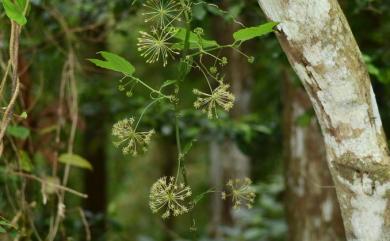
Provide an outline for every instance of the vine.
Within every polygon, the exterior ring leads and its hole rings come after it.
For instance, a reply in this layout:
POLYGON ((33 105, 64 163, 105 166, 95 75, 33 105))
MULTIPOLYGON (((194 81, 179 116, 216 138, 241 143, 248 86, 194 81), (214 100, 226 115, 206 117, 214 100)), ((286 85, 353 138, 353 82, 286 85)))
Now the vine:
POLYGON ((150 193, 150 207, 153 213, 160 213, 163 219, 190 212, 194 207, 206 194, 219 192, 222 199, 230 198, 236 208, 244 207, 251 208, 254 201, 255 195, 250 178, 238 179, 232 178, 226 185, 226 190, 215 190, 211 189, 191 199, 193 193, 190 187, 185 166, 185 156, 190 149, 191 145, 183 150, 179 124, 180 120, 179 97, 181 83, 185 82, 187 77, 191 70, 196 70, 200 72, 208 86, 208 90, 201 90, 195 89, 191 92, 196 96, 192 107, 205 113, 209 119, 219 119, 219 111, 228 111, 233 108, 235 97, 230 91, 230 86, 224 80, 223 67, 228 64, 228 58, 219 54, 222 49, 229 48, 246 57, 249 63, 254 63, 254 58, 239 50, 242 43, 249 40, 272 32, 277 23, 271 22, 255 27, 241 29, 233 34, 234 43, 220 46, 216 41, 206 39, 203 28, 193 26, 192 17, 192 7, 196 4, 209 4, 202 1, 196 3, 188 0, 147 0, 142 6, 142 15, 147 26, 139 34, 137 46, 141 56, 150 64, 161 63, 164 68, 179 56, 178 79, 165 81, 158 90, 151 87, 146 82, 135 76, 135 67, 121 56, 105 51, 99 52, 104 59, 90 59, 91 62, 100 67, 122 73, 124 77, 120 80, 119 90, 132 98, 134 89, 138 84, 150 91, 149 95, 151 102, 145 107, 136 123, 134 117, 126 118, 113 125, 112 135, 118 139, 113 144, 121 146, 123 154, 138 155, 140 147, 145 151, 156 133, 153 129, 144 131, 139 131, 139 125, 146 111, 153 105, 166 101, 172 105, 175 117, 175 135, 177 150, 177 171, 175 177, 161 177, 152 185, 150 193), (166 91, 168 86, 174 86, 174 91, 170 93, 166 91), (205 59, 211 60, 212 64, 206 63, 205 59))

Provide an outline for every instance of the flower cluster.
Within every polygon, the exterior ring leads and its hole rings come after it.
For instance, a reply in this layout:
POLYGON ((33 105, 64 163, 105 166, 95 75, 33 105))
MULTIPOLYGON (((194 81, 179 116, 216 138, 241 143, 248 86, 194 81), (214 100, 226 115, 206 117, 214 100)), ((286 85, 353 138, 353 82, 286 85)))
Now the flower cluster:
POLYGON ((141 54, 141 56, 146 58, 148 63, 153 63, 157 62, 161 59, 164 67, 167 65, 169 57, 174 58, 174 55, 178 54, 173 47, 174 44, 172 40, 178 30, 174 27, 174 23, 181 20, 183 14, 189 14, 191 11, 191 2, 187 0, 182 1, 176 0, 148 0, 143 5, 146 11, 142 14, 145 18, 145 22, 149 23, 153 23, 153 25, 150 32, 140 31, 140 36, 138 39, 138 50, 141 54))
POLYGON ((229 111, 233 106, 235 99, 234 95, 230 92, 228 90, 230 86, 227 84, 222 83, 224 82, 219 82, 219 86, 216 89, 212 90, 210 94, 194 89, 193 93, 198 96, 196 101, 194 102, 194 106, 196 109, 200 109, 207 114, 208 118, 212 119, 213 117, 218 118, 217 109, 218 106, 223 108, 225 111, 229 111))
POLYGON ((242 206, 246 206, 249 209, 253 207, 254 200, 256 195, 255 194, 253 187, 251 187, 252 182, 249 178, 246 178, 242 179, 237 179, 229 180, 227 184, 228 192, 222 192, 222 198, 224 201, 227 197, 231 197, 234 206, 232 206, 236 209, 242 206))
POLYGON ((149 144, 152 136, 156 132, 153 130, 142 132, 137 132, 135 127, 133 127, 134 122, 134 118, 128 118, 115 123, 112 130, 112 135, 119 140, 113 143, 118 147, 123 145, 122 150, 124 154, 130 154, 136 156, 138 152, 139 147, 141 147, 143 151, 146 151, 149 144))
POLYGON ((174 45, 168 41, 175 35, 176 31, 174 28, 170 28, 170 29, 164 32, 156 29, 153 29, 151 33, 149 33, 142 31, 140 32, 140 36, 138 39, 138 49, 141 53, 141 56, 147 58, 146 63, 154 63, 162 59, 163 64, 164 68, 167 64, 168 56, 173 58, 175 54, 179 54, 173 50, 172 45, 174 45))
POLYGON ((186 213, 190 210, 190 202, 186 200, 193 194, 190 187, 186 186, 182 183, 180 184, 176 183, 175 177, 163 177, 153 184, 150 193, 150 199, 149 204, 151 209, 153 213, 157 213, 162 211, 162 218, 165 219, 171 216, 177 216, 186 213))
POLYGON ((145 7, 146 11, 141 15, 145 16, 145 22, 151 22, 157 25, 161 29, 163 29, 171 24, 176 20, 180 21, 180 9, 181 7, 179 1, 175 0, 148 0, 143 6, 145 7))

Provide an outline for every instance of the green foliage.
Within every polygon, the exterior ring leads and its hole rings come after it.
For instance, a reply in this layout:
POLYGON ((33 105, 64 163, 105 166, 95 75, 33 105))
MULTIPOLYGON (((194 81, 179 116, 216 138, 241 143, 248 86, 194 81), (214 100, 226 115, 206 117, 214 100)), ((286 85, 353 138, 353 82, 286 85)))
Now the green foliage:
POLYGON ((278 24, 277 22, 268 22, 270 23, 263 24, 256 27, 253 27, 241 29, 235 32, 233 35, 235 41, 241 41, 243 42, 254 38, 263 36, 269 33, 273 32, 275 26, 279 25, 278 24))
POLYGON ((4 218, 0 216, 0 234, 10 233, 11 235, 11 237, 15 238, 17 232, 15 227, 9 221, 4 218))
POLYGON ((135 70, 134 66, 127 61, 127 60, 120 56, 106 51, 100 51, 99 54, 101 54, 104 59, 105 60, 93 59, 88 59, 97 66, 103 68, 119 72, 127 76, 132 76, 135 71, 135 70))
POLYGON ((14 125, 9 125, 6 130, 7 134, 17 138, 20 139, 24 140, 28 138, 30 135, 30 130, 27 128, 22 126, 14 125))
MULTIPOLYGON (((183 1, 191 8, 189 29, 184 15, 180 13, 180 20, 169 26, 176 28, 177 33, 166 42, 166 46, 173 51, 166 66, 160 61, 145 62, 143 52, 137 53, 140 31, 162 31, 161 27, 153 29, 152 21, 145 23, 147 9, 143 5, 150 0, 138 1, 131 7, 128 0, 46 1, 34 0, 28 18, 28 26, 22 33, 20 58, 28 61, 28 68, 22 72, 34 81, 24 89, 23 97, 30 96, 34 107, 18 105, 13 126, 25 128, 25 130, 7 130, 4 160, 9 161, 9 165, 1 165, 0 211, 12 221, 21 209, 19 201, 9 204, 8 200, 21 200, 32 205, 17 223, 21 232, 0 222, 1 231, 14 234, 14 239, 27 240, 39 240, 32 231, 31 217, 42 240, 46 240, 50 221, 57 212, 57 197, 49 198, 46 207, 42 203, 42 183, 10 174, 9 170, 19 171, 46 181, 52 174, 53 157, 65 149, 71 128, 68 109, 69 93, 65 93, 63 119, 59 122, 57 112, 60 82, 69 46, 62 24, 66 24, 71 33, 76 65, 75 72, 79 94, 79 120, 74 149, 76 153, 82 153, 83 159, 106 164, 108 177, 99 176, 99 171, 86 174, 77 168, 72 168, 67 187, 82 192, 88 190, 85 176, 107 181, 107 214, 87 212, 87 220, 95 240, 147 240, 160 241, 168 238, 167 230, 159 227, 160 222, 148 208, 149 188, 158 177, 174 174, 178 165, 176 130, 177 125, 182 148, 180 158, 187 172, 189 184, 194 193, 192 201, 196 205, 191 214, 175 218, 175 227, 169 227, 169 232, 185 239, 195 235, 194 240, 214 240, 209 237, 210 203, 212 195, 220 196, 220 191, 210 187, 210 161, 209 142, 217 143, 229 140, 251 159, 251 175, 257 179, 260 196, 251 211, 241 210, 237 212, 241 226, 233 228, 220 227, 228 241, 273 241, 286 240, 282 201, 283 191, 282 180, 267 179, 274 174, 281 175, 282 146, 281 91, 283 75, 289 67, 277 41, 271 37, 259 41, 263 30, 256 26, 266 21, 261 14, 256 2, 234 1, 217 2, 219 6, 202 1, 183 1), (237 59, 230 59, 232 51, 252 60, 254 59, 244 54, 249 50, 255 59, 248 68, 249 90, 252 96, 250 114, 232 119, 222 107, 216 110, 218 119, 208 119, 206 115, 192 106, 196 98, 192 91, 198 89, 207 95, 213 95, 221 80, 226 84, 232 81, 230 67, 237 65, 237 59), (125 156, 114 148, 108 136, 114 121, 135 116, 136 132, 157 131, 146 154, 135 157, 125 156), (102 48, 109 50, 90 61, 95 65, 124 75, 118 86, 126 95, 116 94, 117 84, 106 80, 113 77, 110 73, 98 71, 91 65, 80 64, 81 60, 93 55, 102 48), (59 23, 52 13, 57 14, 65 22, 59 23), (184 52, 187 32, 189 49, 184 52), (55 142, 59 126, 60 143, 55 142), (16 152, 12 149, 9 140, 16 144, 16 152), (106 220, 104 231, 98 223, 106 220), (142 80, 135 77, 134 66, 138 66, 136 72, 142 80), (241 28, 231 37, 231 30, 241 28), (196 224, 197 233, 189 231, 196 224), (254 42, 241 45, 247 39, 254 42), (22 200, 20 194, 26 194, 26 200, 22 200), (23 182, 27 184, 24 191, 21 187, 23 182), (8 197, 5 187, 11 189, 8 197)), ((356 0, 344 1, 345 11, 360 45, 369 58, 365 58, 379 100, 385 130, 389 130, 390 115, 388 111, 390 74, 389 67, 389 9, 383 1, 356 0), (356 2, 360 2, 358 11, 356 2)), ((65 193, 66 216, 60 228, 71 240, 86 240, 84 227, 76 208, 86 203, 101 204, 101 200, 90 200, 86 202, 65 193)), ((306 127, 314 113, 306 113, 295 120, 297 125, 306 127)), ((1 25, 5 39, 9 38, 6 28, 10 23, 3 13, 1 25)), ((0 47, 0 61, 7 60, 7 43, 0 47)), ((63 176, 64 165, 58 165, 57 177, 63 176)), ((65 89, 70 87, 66 80, 65 89)), ((267 30, 270 34, 274 27, 267 30)))
POLYGON ((25 16, 24 15, 24 9, 26 8, 27 0, 19 0, 15 1, 15 3, 10 0, 2 0, 3 6, 5 10, 6 14, 9 18, 9 19, 14 21, 20 25, 25 25, 27 22, 27 20, 25 16))
POLYGON ((22 170, 26 172, 30 172, 33 171, 33 165, 31 160, 27 152, 23 151, 24 150, 19 150, 18 152, 19 164, 22 170))
POLYGON ((87 160, 80 156, 75 154, 63 154, 59 156, 59 161, 62 163, 77 167, 83 168, 85 169, 92 170, 93 168, 90 162, 87 161, 87 160))
MULTIPOLYGON (((213 40, 207 40, 202 38, 199 34, 195 34, 194 32, 191 32, 189 37, 189 41, 190 45, 189 44, 190 49, 209 48, 213 47, 217 47, 219 46, 217 42, 213 40)), ((178 30, 174 37, 180 40, 181 40, 181 42, 174 45, 174 48, 181 50, 185 49, 184 48, 184 43, 186 35, 186 29, 182 28, 178 28, 178 30)))

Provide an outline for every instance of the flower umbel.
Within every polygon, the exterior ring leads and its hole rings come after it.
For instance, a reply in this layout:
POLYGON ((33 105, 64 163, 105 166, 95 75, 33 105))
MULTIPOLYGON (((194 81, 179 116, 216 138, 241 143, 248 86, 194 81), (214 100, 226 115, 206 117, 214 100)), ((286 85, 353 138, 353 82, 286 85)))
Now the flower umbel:
POLYGON ((190 187, 184 185, 183 183, 179 184, 175 182, 175 177, 163 177, 153 184, 150 193, 150 199, 149 204, 152 211, 154 213, 162 212, 162 218, 165 219, 171 216, 177 216, 188 212, 190 208, 190 202, 185 199, 189 198, 193 194, 190 187))
POLYGON ((232 206, 236 209, 242 206, 246 206, 248 208, 252 208, 253 206, 254 200, 256 195, 252 187, 251 186, 252 182, 249 178, 246 178, 242 179, 237 179, 229 180, 227 184, 228 189, 228 193, 223 192, 222 195, 222 199, 226 199, 226 197, 231 197, 234 206, 232 206))
POLYGON ((164 68, 167 64, 169 56, 173 58, 175 54, 179 54, 172 49, 172 43, 168 41, 176 34, 176 30, 172 28, 168 30, 164 31, 153 29, 151 34, 140 30, 141 37, 138 38, 138 49, 141 53, 141 56, 147 58, 146 63, 154 63, 162 59, 163 64, 164 68))
POLYGON ((174 20, 180 20, 180 14, 181 6, 179 0, 149 0, 143 5, 147 10, 142 14, 146 17, 145 22, 153 22, 157 24, 158 28, 163 29, 170 25, 174 20))
POLYGON ((146 151, 151 139, 151 136, 156 132, 153 130, 142 132, 137 132, 133 126, 134 122, 134 118, 129 118, 120 121, 115 124, 112 129, 112 135, 116 137, 118 141, 113 143, 117 146, 123 145, 122 150, 124 154, 130 154, 136 156, 138 152, 139 147, 141 147, 143 151, 146 151))
POLYGON ((225 111, 229 111, 233 107, 235 98, 233 94, 230 92, 228 90, 230 86, 220 81, 220 85, 209 94, 195 89, 193 91, 194 94, 198 96, 197 100, 194 102, 194 106, 196 109, 200 109, 207 114, 208 118, 212 119, 213 117, 218 118, 217 110, 217 106, 222 107, 225 111))

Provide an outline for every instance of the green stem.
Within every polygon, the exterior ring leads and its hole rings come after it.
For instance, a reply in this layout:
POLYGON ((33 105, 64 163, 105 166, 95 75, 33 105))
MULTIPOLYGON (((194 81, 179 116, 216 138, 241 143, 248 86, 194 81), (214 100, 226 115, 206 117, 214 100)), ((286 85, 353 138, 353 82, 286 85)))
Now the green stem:
POLYGON ((153 93, 157 93, 159 95, 164 98, 168 98, 169 99, 170 97, 166 95, 165 96, 162 92, 155 89, 150 86, 144 82, 140 79, 132 76, 126 76, 129 77, 133 79, 137 82, 141 84, 148 89, 153 93))
MULTIPOLYGON (((177 147, 178 157, 178 166, 177 168, 176 183, 178 179, 181 171, 183 178, 183 180, 185 185, 188 185, 188 183, 186 171, 184 164, 182 162, 183 157, 180 137, 180 133, 178 107, 178 103, 176 103, 175 108, 175 131, 177 147)), ((189 50, 189 42, 191 30, 191 21, 187 12, 185 11, 184 11, 186 26, 186 32, 184 44, 183 54, 183 58, 186 58, 187 54, 189 50)), ((187 73, 186 69, 189 65, 184 61, 182 59, 182 63, 180 66, 180 70, 181 76, 177 84, 180 89, 180 82, 182 82, 185 80, 187 73)), ((183 8, 187 7, 184 0, 180 0, 180 2, 183 8)))
POLYGON ((146 112, 152 105, 161 100, 165 98, 163 97, 159 97, 161 98, 158 98, 154 100, 145 107, 140 116, 134 128, 134 130, 135 132, 137 128, 144 115, 146 112))

